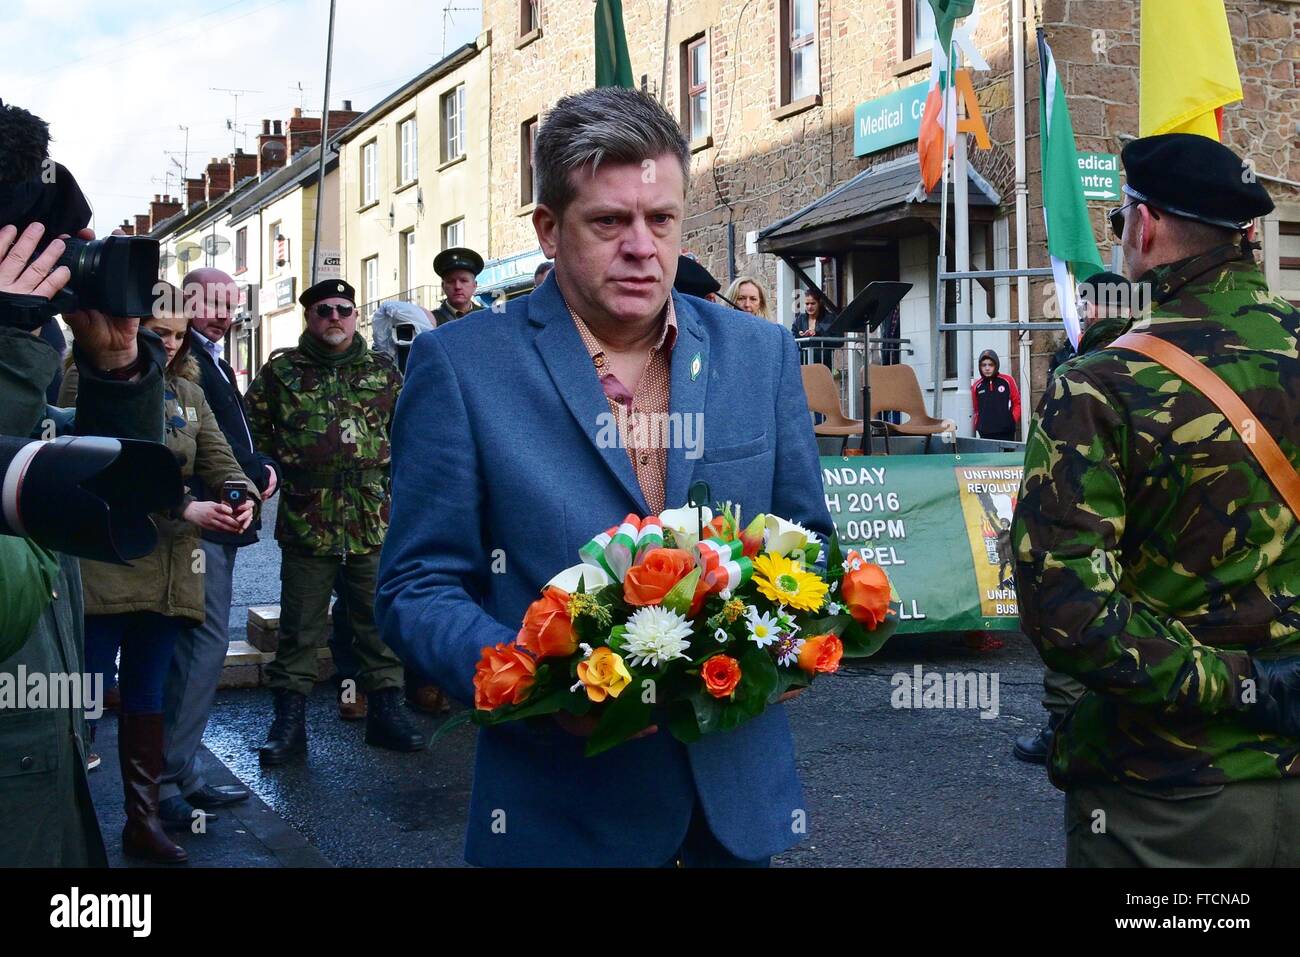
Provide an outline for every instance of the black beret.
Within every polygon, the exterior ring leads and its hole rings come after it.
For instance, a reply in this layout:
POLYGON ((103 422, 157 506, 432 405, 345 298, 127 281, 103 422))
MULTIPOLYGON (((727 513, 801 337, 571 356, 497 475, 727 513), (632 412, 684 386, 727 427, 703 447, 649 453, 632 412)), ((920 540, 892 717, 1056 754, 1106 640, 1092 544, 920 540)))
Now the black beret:
POLYGON ((1252 167, 1227 146, 1205 136, 1183 133, 1169 133, 1132 140, 1124 147, 1122 155, 1127 181, 1125 192, 1133 198, 1183 217, 1230 229, 1243 228, 1256 218, 1271 213, 1275 206, 1267 191, 1257 180, 1252 167))
POLYGON ((678 292, 703 298, 720 291, 721 285, 701 264, 686 256, 679 256, 678 266, 673 288, 678 292))
POLYGON ((318 282, 303 292, 298 299, 303 307, 308 308, 322 300, 333 297, 341 297, 347 299, 355 304, 355 292, 353 287, 345 281, 340 279, 331 279, 318 282))
POLYGON ((445 278, 448 273, 457 270, 467 270, 476 276, 484 269, 484 261, 478 253, 471 249, 463 247, 452 247, 442 251, 435 257, 433 265, 435 272, 441 277, 445 278))

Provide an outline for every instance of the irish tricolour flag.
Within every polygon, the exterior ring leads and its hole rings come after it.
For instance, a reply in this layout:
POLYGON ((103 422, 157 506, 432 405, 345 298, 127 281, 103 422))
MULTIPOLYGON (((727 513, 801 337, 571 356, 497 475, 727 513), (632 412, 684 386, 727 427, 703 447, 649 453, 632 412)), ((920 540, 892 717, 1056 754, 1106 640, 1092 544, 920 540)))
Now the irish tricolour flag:
POLYGON ((1049 250, 1058 300, 1068 336, 1077 349, 1080 337, 1080 322, 1077 309, 1076 282, 1089 278, 1103 269, 1087 208, 1079 172, 1077 152, 1064 89, 1051 51, 1040 28, 1038 34, 1041 82, 1040 113, 1040 136, 1043 200, 1049 250))
POLYGON ((953 80, 950 55, 952 32, 956 20, 971 14, 975 0, 929 0, 934 13, 936 27, 932 56, 930 84, 918 139, 918 151, 923 184, 927 192, 931 192, 942 178, 944 166, 951 150, 945 131, 950 130, 955 134, 957 118, 956 97, 953 80))

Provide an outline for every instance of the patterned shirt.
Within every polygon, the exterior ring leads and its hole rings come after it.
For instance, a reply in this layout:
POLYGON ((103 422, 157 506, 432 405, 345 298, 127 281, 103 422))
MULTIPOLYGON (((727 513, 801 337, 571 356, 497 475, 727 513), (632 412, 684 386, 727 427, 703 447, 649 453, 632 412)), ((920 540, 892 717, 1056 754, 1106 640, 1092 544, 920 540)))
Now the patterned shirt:
POLYGON ((634 393, 618 379, 609 366, 604 347, 577 313, 569 306, 569 312, 592 360, 610 409, 617 423, 620 439, 627 451, 643 495, 652 514, 657 514, 665 509, 666 465, 666 441, 670 400, 671 354, 678 331, 671 296, 667 301, 663 328, 657 343, 648 350, 645 367, 634 393))

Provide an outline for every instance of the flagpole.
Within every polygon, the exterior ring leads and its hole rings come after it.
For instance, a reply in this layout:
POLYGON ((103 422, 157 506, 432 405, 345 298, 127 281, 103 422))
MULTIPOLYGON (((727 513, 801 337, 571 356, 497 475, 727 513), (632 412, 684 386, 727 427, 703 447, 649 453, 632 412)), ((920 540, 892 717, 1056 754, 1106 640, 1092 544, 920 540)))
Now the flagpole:
POLYGON ((328 139, 329 100, 335 16, 335 0, 330 0, 330 12, 328 24, 327 49, 325 70, 324 99, 322 111, 320 151, 315 209, 315 217, 310 282, 313 286, 318 280, 318 270, 321 257, 319 244, 320 240, 325 171, 328 139))
POLYGON ((939 274, 947 271, 947 233, 950 136, 952 132, 948 118, 948 99, 951 82, 952 53, 951 44, 945 53, 947 72, 941 76, 942 92, 941 115, 944 119, 944 142, 942 152, 941 216, 940 223, 939 254, 937 262, 932 355, 933 379, 934 384, 932 417, 943 419, 944 344, 945 338, 938 325, 946 320, 946 308, 945 281, 937 278, 939 274))
MULTIPOLYGON (((954 178, 954 217, 956 272, 970 272, 969 179, 967 172, 967 137, 957 129, 960 117, 953 122, 955 139, 954 178)), ((972 417, 972 401, 968 386, 972 375, 973 332, 962 329, 957 332, 957 377, 956 418, 959 435, 969 434, 972 417)), ((970 328, 972 320, 971 285, 970 279, 961 279, 958 286, 957 321, 970 328)), ((960 67, 962 54, 953 43, 953 78, 960 67)))

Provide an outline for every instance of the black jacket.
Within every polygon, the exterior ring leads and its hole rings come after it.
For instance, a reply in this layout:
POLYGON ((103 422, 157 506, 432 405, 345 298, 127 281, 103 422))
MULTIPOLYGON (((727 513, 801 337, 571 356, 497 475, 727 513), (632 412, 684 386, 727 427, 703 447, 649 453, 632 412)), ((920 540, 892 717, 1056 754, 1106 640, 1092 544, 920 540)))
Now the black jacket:
MULTIPOLYGON (((243 399, 235 384, 235 374, 227 362, 220 360, 220 367, 207 350, 199 333, 190 330, 190 350, 200 368, 202 388, 219 426, 241 467, 261 493, 268 485, 266 466, 272 467, 276 472, 277 488, 282 477, 277 463, 269 457, 256 451, 253 447, 243 399)), ((203 539, 215 543, 241 546, 257 543, 261 519, 256 519, 246 532, 240 535, 206 530, 202 532, 203 539)), ((196 476, 191 479, 191 490, 197 500, 217 500, 220 489, 206 489, 201 479, 196 476)))

